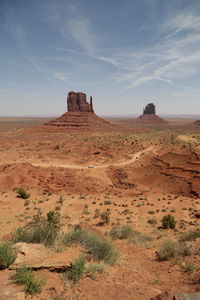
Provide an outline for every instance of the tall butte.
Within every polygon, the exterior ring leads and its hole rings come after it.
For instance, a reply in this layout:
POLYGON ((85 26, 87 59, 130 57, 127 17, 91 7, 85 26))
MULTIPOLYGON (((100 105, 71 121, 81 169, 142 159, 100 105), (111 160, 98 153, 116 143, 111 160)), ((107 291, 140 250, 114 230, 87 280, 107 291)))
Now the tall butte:
POLYGON ((146 105, 146 106, 143 110, 143 114, 136 119, 135 122, 145 124, 162 124, 167 123, 167 121, 161 118, 157 115, 156 114, 156 108, 154 104, 152 103, 150 103, 146 105))
POLYGON ((105 121, 104 119, 100 118, 94 113, 92 96, 91 98, 90 96, 90 103, 87 102, 86 94, 81 92, 76 92, 72 91, 68 93, 67 100, 67 109, 68 111, 58 118, 50 121, 46 125, 56 126, 61 127, 82 128, 86 128, 89 127, 94 128, 107 126, 111 125, 110 123, 105 121))

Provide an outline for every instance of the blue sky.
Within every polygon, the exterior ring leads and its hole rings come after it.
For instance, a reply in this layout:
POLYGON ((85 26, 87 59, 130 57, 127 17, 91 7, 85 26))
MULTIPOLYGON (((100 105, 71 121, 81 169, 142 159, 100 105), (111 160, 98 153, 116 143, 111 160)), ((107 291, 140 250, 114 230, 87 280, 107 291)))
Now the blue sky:
POLYGON ((93 96, 96 114, 133 114, 142 112, 143 106, 150 102, 156 103, 158 113, 183 114, 200 114, 200 0, 194 0, 88 0, 0 0, 0 115, 58 115, 66 112, 66 95, 70 90, 81 91, 93 96))

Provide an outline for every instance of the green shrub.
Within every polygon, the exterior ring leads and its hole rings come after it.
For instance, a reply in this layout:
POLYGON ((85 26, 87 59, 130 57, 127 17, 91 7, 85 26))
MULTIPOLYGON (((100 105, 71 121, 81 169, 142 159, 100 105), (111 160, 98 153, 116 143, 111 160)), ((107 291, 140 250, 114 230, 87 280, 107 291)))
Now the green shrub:
POLYGON ((75 282, 81 279, 83 276, 85 268, 85 259, 83 258, 78 258, 78 260, 77 258, 72 266, 71 270, 67 272, 67 275, 68 279, 74 282, 75 282))
POLYGON ((87 254, 91 255, 95 260, 103 261, 108 264, 112 265, 116 262, 117 258, 117 253, 109 241, 102 239, 98 236, 95 234, 92 234, 88 235, 86 240, 83 243, 84 246, 87 254))
POLYGON ((81 229, 79 225, 76 225, 73 230, 69 232, 64 234, 62 238, 62 239, 64 246, 69 246, 73 244, 81 244, 87 237, 87 233, 83 230, 81 229))
POLYGON ((13 235, 13 240, 16 244, 18 242, 37 243, 41 243, 45 245, 46 246, 51 246, 54 242, 58 235, 61 226, 60 219, 60 214, 54 211, 50 211, 49 213, 48 211, 46 218, 40 215, 39 213, 32 218, 34 219, 23 227, 17 229, 13 235))
POLYGON ((184 263, 186 264, 183 266, 183 267, 185 271, 186 272, 191 273, 195 271, 197 269, 193 263, 189 261, 188 261, 184 263))
POLYGON ((156 225, 157 224, 157 220, 155 219, 150 219, 146 222, 152 225, 156 225))
POLYGON ((23 285, 25 288, 25 292, 31 294, 37 294, 41 292, 41 288, 44 283, 42 280, 36 280, 36 279, 31 269, 26 267, 23 267, 23 266, 18 269, 17 270, 13 276, 11 277, 16 284, 19 285, 23 285))
POLYGON ((174 218, 175 217, 169 214, 165 216, 164 216, 161 221, 162 223, 162 227, 165 229, 170 229, 168 228, 173 229, 176 227, 176 222, 174 218))
POLYGON ((127 225, 123 225, 121 226, 113 226, 110 232, 109 231, 109 235, 113 240, 120 239, 125 239, 129 238, 133 234, 133 230, 131 226, 127 225))
POLYGON ((9 243, 4 242, 0 242, 0 270, 4 269, 10 266, 15 260, 16 256, 16 252, 9 243))
POLYGON ((106 263, 110 264, 114 264, 116 261, 118 256, 116 251, 113 247, 111 243, 105 239, 100 237, 96 234, 95 233, 85 232, 87 231, 81 229, 79 226, 75 226, 75 227, 72 231, 68 233, 63 235, 63 243, 66 247, 67 246, 74 244, 78 244, 82 245, 88 255, 90 255, 93 259, 103 261, 106 263))
POLYGON ((24 189, 25 188, 21 188, 17 189, 17 197, 19 198, 26 199, 30 198, 30 194, 27 193, 24 189))
POLYGON ((197 228, 199 229, 189 231, 185 233, 184 233, 180 236, 179 241, 193 241, 197 239, 198 238, 200 238, 200 228, 197 228))
POLYGON ((109 224, 110 220, 110 212, 109 211, 105 211, 100 214, 100 215, 102 222, 103 226, 105 224, 109 224))
POLYGON ((168 241, 164 241, 159 250, 157 253, 157 259, 160 261, 164 261, 169 260, 169 259, 174 257, 177 253, 177 243, 173 241, 167 240, 168 241))

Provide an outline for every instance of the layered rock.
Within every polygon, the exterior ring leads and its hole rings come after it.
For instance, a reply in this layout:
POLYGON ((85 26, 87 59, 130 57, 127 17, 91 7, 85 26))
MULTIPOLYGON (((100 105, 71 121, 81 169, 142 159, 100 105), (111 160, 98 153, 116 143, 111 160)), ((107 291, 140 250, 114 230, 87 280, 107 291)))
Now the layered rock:
POLYGON ((68 113, 69 112, 76 112, 74 111, 83 112, 90 112, 94 113, 92 99, 92 95, 90 98, 90 103, 87 102, 86 98, 86 94, 79 92, 77 93, 72 91, 68 93, 67 102, 68 113))
POLYGON ((93 106, 92 95, 90 98, 90 103, 87 102, 86 94, 79 92, 73 92, 73 91, 68 93, 67 100, 67 109, 68 111, 58 118, 51 121, 44 125, 58 126, 59 127, 80 128, 88 128, 86 127, 95 128, 105 126, 111 126, 111 124, 103 119, 98 117, 94 112, 93 106))

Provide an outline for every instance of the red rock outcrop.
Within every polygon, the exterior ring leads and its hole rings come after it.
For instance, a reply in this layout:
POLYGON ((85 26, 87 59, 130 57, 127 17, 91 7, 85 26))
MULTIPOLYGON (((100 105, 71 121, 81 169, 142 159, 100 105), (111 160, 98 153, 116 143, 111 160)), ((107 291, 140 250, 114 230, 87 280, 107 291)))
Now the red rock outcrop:
POLYGON ((86 98, 86 94, 79 92, 73 92, 73 91, 68 93, 67 100, 67 107, 68 111, 58 118, 50 121, 44 125, 48 125, 60 127, 79 128, 101 128, 107 126, 112 126, 112 124, 98 117, 94 112, 93 106, 92 97, 90 97, 90 103, 88 103, 86 98))
POLYGON ((83 112, 90 112, 94 113, 92 99, 92 97, 90 97, 90 103, 87 102, 86 98, 86 94, 79 92, 77 93, 72 91, 68 93, 67 102, 68 113, 69 112, 76 112, 74 111, 83 112))

